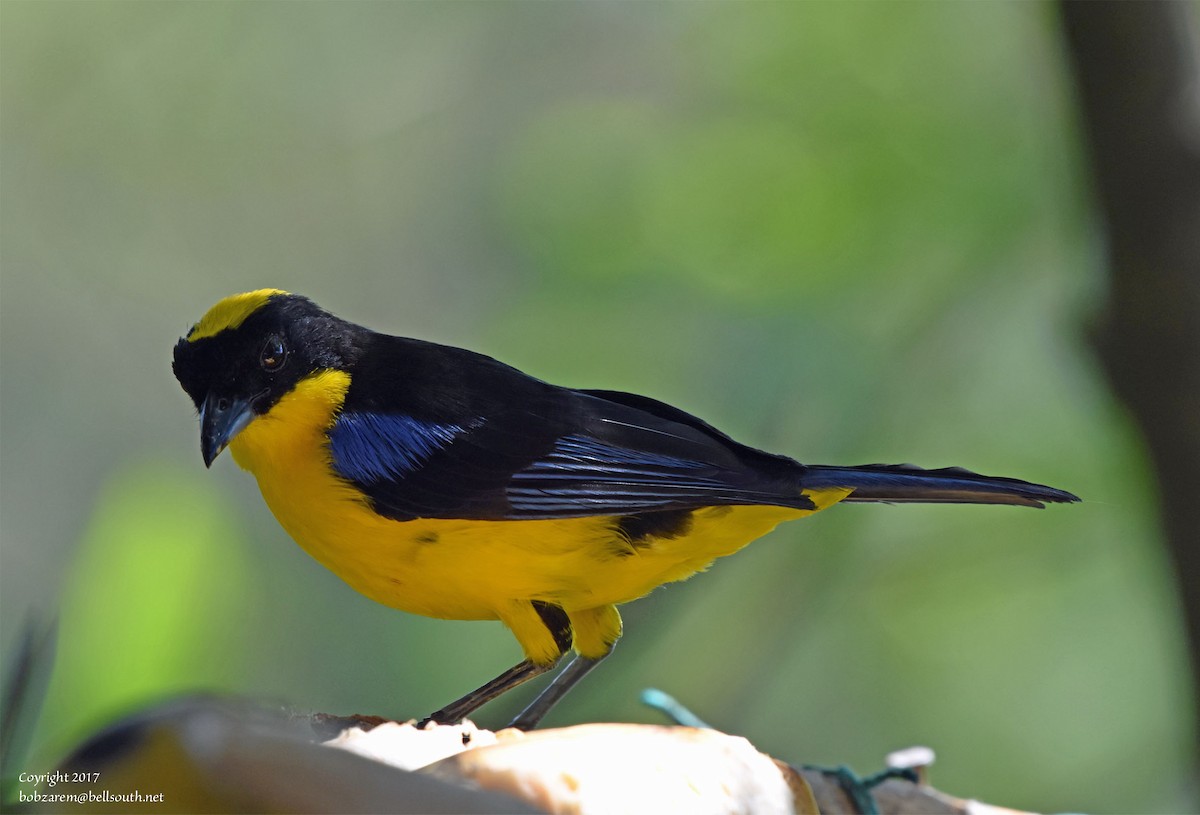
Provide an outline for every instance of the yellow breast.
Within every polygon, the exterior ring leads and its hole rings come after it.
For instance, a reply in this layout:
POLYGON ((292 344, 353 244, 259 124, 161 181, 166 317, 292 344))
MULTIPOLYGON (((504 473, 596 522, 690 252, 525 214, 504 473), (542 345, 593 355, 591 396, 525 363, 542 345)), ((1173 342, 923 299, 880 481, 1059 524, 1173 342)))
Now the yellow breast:
MULTIPOLYGON (((377 515, 361 492, 334 473, 326 434, 344 400, 351 379, 343 372, 324 371, 304 379, 267 414, 256 418, 229 445, 237 463, 255 475, 268 505, 284 529, 311 555, 361 593, 388 606, 428 616, 456 619, 505 619, 513 601, 543 600, 573 611, 626 602, 646 594, 658 585, 686 578, 770 531, 780 522, 813 512, 772 506, 714 507, 696 510, 686 536, 646 539, 633 548, 616 530, 616 519, 604 517, 539 521, 393 520, 377 515)), ((849 491, 833 490, 812 496, 819 509, 841 500, 849 491)))

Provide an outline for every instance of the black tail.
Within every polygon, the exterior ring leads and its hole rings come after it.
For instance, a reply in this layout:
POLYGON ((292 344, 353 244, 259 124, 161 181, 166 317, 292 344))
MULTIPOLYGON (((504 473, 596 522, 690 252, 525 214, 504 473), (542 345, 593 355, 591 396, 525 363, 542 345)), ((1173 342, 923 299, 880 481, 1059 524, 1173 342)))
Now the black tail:
POLYGON ((1081 500, 1073 494, 1047 486, 1010 478, 985 476, 957 467, 929 470, 907 464, 897 465, 870 464, 846 467, 814 465, 807 466, 800 485, 805 489, 840 487, 850 488, 854 491, 843 500, 849 502, 895 502, 1003 504, 1042 508, 1045 503, 1072 503, 1081 500))

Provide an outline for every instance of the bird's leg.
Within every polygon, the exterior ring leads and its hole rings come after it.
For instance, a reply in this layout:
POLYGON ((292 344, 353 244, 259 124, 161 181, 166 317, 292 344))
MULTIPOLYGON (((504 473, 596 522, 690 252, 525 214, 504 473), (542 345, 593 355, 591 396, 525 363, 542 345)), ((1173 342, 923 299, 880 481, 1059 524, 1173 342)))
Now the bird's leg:
POLYGON ((529 660, 524 660, 475 690, 435 712, 418 724, 418 728, 423 728, 431 723, 448 724, 457 723, 483 705, 521 684, 552 669, 556 662, 541 666, 529 660))
POLYGON ((604 659, 607 653, 597 658, 588 658, 577 655, 542 692, 519 714, 507 726, 523 730, 533 729, 557 702, 590 671, 604 659))

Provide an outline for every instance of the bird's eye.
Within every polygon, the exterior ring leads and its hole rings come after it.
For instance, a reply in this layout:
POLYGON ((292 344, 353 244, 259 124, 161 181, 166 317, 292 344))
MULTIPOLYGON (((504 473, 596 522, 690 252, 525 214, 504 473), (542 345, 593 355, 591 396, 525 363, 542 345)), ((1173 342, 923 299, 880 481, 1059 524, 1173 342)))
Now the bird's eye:
POLYGON ((260 364, 263 369, 269 372, 273 372, 279 370, 283 365, 286 359, 287 352, 282 340, 276 337, 272 337, 266 343, 260 355, 260 364))

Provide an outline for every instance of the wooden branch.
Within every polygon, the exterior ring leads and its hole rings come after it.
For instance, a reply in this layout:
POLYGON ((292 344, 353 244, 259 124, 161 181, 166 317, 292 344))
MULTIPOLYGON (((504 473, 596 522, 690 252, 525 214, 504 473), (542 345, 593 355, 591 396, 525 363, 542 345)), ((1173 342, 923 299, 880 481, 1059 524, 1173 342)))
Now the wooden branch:
MULTIPOLYGON (((312 812, 486 813, 523 812, 576 813, 627 812, 748 813, 772 815, 861 812, 838 779, 815 769, 796 769, 759 752, 745 739, 709 729, 625 724, 592 724, 530 733, 480 730, 470 723, 419 730, 411 723, 376 723, 376 717, 287 716, 234 701, 201 697, 174 700, 126 718, 91 738, 59 768, 72 778, 97 779, 40 787, 40 793, 108 795, 110 799, 23 801, 23 810, 54 812, 252 812, 265 811, 312 812), (163 796, 133 807, 121 797, 135 793, 163 796), (350 726, 327 739, 344 722, 350 726)), ((1012 812, 948 796, 922 783, 888 779, 871 791, 879 812, 891 814, 997 815, 1012 812)))
MULTIPOLYGON (((327 744, 448 781, 463 781, 487 790, 507 793, 550 813, 659 812, 852 815, 861 812, 836 776, 816 769, 799 769, 758 752, 746 739, 710 729, 629 724, 593 724, 534 732, 478 730, 470 722, 418 730, 411 724, 388 723, 367 731, 354 727, 327 744)), ((950 796, 926 785, 891 778, 870 791, 881 815, 1021 815, 1017 812, 950 796)))

